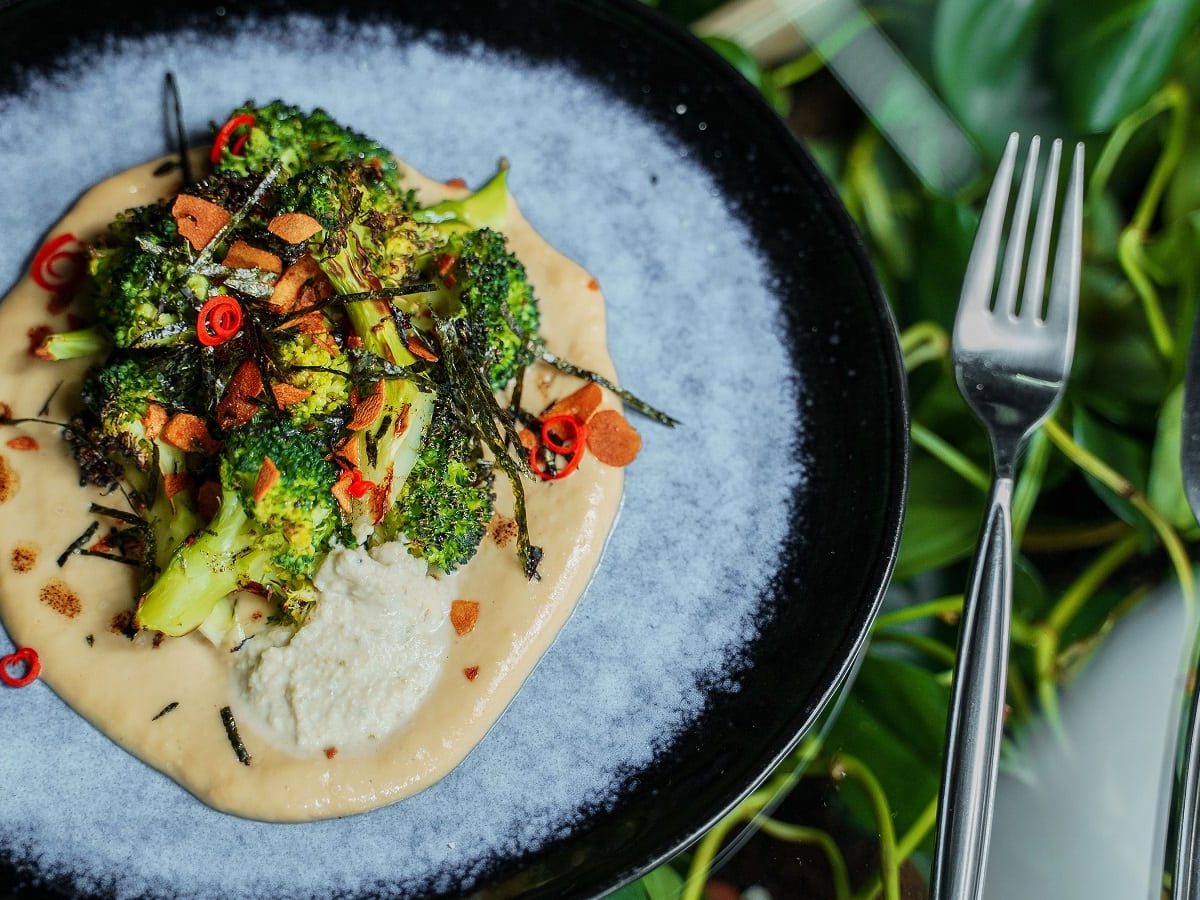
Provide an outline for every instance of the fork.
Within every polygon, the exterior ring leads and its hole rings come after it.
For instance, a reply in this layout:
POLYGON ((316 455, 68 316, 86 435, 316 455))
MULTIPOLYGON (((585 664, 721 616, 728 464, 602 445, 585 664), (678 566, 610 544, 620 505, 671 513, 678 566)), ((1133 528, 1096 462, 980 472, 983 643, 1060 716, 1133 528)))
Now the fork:
MULTIPOLYGON (((1200 900, 1200 691, 1194 685, 1184 691, 1182 716, 1174 765, 1165 871, 1171 880, 1171 900, 1200 900)), ((1186 372, 1182 422, 1181 468, 1186 495, 1194 516, 1200 521, 1200 316, 1193 325, 1193 335, 1186 372)), ((1186 657, 1188 671, 1194 671, 1200 662, 1200 629, 1193 623, 1186 657)), ((1156 889, 1151 895, 1162 893, 1156 889)))
POLYGON ((964 601, 943 764, 932 880, 932 900, 973 900, 982 894, 1002 731, 1011 605, 1012 555, 1011 507, 1016 461, 1025 439, 1050 413, 1062 395, 1069 374, 1073 352, 1081 263, 1083 144, 1076 146, 1062 214, 1048 300, 1042 312, 1062 143, 1054 140, 1049 156, 1019 308, 1017 302, 1041 141, 1036 135, 1031 140, 1009 233, 1003 267, 993 301, 994 279, 1020 138, 1012 133, 994 179, 967 266, 953 334, 953 361, 960 392, 990 434, 994 471, 986 513, 964 601))

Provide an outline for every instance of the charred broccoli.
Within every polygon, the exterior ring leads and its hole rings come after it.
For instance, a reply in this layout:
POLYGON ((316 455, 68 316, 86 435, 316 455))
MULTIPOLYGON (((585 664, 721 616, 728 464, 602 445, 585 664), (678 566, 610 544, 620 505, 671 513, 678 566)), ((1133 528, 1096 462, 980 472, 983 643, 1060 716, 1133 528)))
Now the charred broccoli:
POLYGON ((472 559, 485 533, 493 511, 493 472, 481 459, 477 439, 470 429, 454 417, 447 402, 441 401, 436 405, 433 418, 423 438, 416 463, 404 484, 397 501, 373 536, 375 543, 405 538, 411 554, 423 558, 430 566, 449 573, 472 559))
POLYGON ((177 636, 199 627, 219 601, 232 591, 251 582, 286 592, 290 586, 311 577, 339 526, 338 510, 331 492, 337 468, 326 459, 323 448, 286 422, 276 422, 235 430, 227 439, 220 459, 221 504, 213 520, 177 551, 139 604, 136 619, 138 626, 177 636))

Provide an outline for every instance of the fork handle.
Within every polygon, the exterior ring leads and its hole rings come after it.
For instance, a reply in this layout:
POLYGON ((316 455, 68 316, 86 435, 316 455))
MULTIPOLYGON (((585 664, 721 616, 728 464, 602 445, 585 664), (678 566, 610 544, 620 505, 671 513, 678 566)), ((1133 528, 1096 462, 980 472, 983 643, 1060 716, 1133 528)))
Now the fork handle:
MULTIPOLYGON (((1171 879, 1171 900, 1200 900, 1200 767, 1200 691, 1190 684, 1184 693, 1183 714, 1180 725, 1182 746, 1178 748, 1171 801, 1170 824, 1167 839, 1167 871, 1171 879)), ((1189 670, 1194 671, 1200 656, 1200 640, 1195 634, 1187 655, 1189 670)), ((1162 891, 1156 891, 1151 894, 1156 896, 1162 891)))
POLYGON ((1012 478, 1002 475, 994 480, 964 602, 945 749, 933 867, 932 900, 978 900, 982 895, 1003 724, 1012 588, 1012 527, 1011 522, 1012 478))

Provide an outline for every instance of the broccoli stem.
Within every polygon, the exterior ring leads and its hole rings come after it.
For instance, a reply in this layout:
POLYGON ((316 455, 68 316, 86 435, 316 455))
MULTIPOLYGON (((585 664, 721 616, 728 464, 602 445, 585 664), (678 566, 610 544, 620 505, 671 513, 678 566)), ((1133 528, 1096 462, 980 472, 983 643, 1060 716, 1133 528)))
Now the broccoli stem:
POLYGON ((412 216, 419 221, 434 224, 445 234, 488 228, 502 231, 508 222, 508 195, 507 180, 508 164, 506 160, 502 160, 497 174, 479 190, 460 200, 445 200, 415 211, 412 216))
POLYGON ((136 615, 136 627, 163 632, 170 636, 181 636, 197 628, 205 621, 219 601, 246 582, 260 580, 270 564, 271 552, 259 545, 258 535, 244 509, 236 491, 226 491, 218 514, 205 529, 196 533, 194 541, 182 545, 174 553, 158 578, 141 600, 136 615))
POLYGON ((112 347, 111 340, 97 324, 89 327, 73 331, 51 334, 45 338, 35 352, 36 356, 42 359, 55 361, 79 358, 107 353, 112 347))

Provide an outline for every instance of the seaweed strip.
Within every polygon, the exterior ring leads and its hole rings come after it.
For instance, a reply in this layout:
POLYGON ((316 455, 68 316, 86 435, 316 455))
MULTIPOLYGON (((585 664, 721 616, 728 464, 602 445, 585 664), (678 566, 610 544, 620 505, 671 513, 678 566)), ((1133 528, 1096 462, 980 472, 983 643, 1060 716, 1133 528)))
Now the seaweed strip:
POLYGON ((278 160, 269 169, 245 203, 231 216, 229 220, 209 241, 179 279, 181 286, 201 266, 207 263, 217 247, 241 222, 241 221, 258 202, 282 172, 283 162, 278 160))
POLYGON ((250 766, 252 759, 240 737, 235 720, 230 707, 226 706, 219 711, 229 740, 238 759, 243 765, 250 766))
POLYGON ((180 705, 178 701, 173 701, 165 706, 160 712, 153 717, 151 721, 156 721, 176 709, 180 705))
POLYGON ((678 420, 644 402, 630 392, 618 386, 603 376, 574 364, 543 348, 535 348, 535 352, 542 361, 565 373, 588 380, 613 392, 634 409, 651 419, 669 427, 681 424, 678 420))
MULTIPOLYGON (((529 536, 524 489, 521 476, 528 463, 522 467, 509 453, 487 404, 482 405, 485 413, 471 401, 470 393, 476 394, 475 403, 479 401, 477 386, 479 375, 454 339, 448 325, 443 339, 444 358, 448 374, 464 388, 468 405, 465 412, 472 426, 494 455, 496 464, 504 471, 510 482, 514 497, 514 514, 518 527, 518 548, 526 577, 532 580, 539 577, 537 572, 543 553, 542 549, 532 544, 529 536)), ((488 388, 484 390, 494 406, 495 401, 488 388)))
POLYGON ((167 97, 171 102, 171 107, 175 128, 176 147, 179 157, 179 165, 181 170, 183 185, 186 186, 192 183, 192 179, 182 112, 180 92, 173 72, 168 71, 165 76, 165 86, 167 97))
POLYGON ((79 552, 85 543, 92 537, 99 527, 99 522, 93 521, 66 549, 57 559, 57 566, 62 569, 69 557, 79 552))
POLYGON ((42 405, 38 412, 39 417, 48 415, 50 406, 52 401, 64 384, 64 380, 59 380, 42 405))

